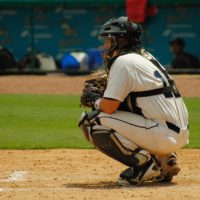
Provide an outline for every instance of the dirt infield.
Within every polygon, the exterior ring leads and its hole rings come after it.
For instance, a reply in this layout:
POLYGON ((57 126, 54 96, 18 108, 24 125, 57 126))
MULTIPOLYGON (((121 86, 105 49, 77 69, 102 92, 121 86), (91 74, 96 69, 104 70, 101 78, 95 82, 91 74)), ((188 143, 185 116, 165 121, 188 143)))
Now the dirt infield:
MULTIPOLYGON (((81 94, 83 82, 84 82, 85 78, 84 76, 71 76, 73 77, 62 75, 49 75, 47 76, 4 76, 0 77, 0 93, 11 94, 64 94, 77 95, 81 94)), ((200 75, 175 75, 174 78, 180 91, 182 96, 186 96, 191 97, 200 96, 200 92, 199 88, 200 82, 200 75)))
MULTIPOLYGON (((29 150, 23 151, 17 150, 4 150, 0 151, 0 200, 6 200, 10 199, 19 200, 30 200, 34 199, 47 200, 106 200, 128 200, 132 199, 137 200, 145 200, 149 199, 154 200, 167 200, 200 199, 200 167, 199 163, 200 157, 200 150, 185 150, 178 151, 180 165, 182 170, 179 176, 175 177, 174 181, 169 184, 157 184, 147 183, 143 186, 127 188, 122 188, 117 186, 116 181, 118 175, 124 166, 100 153, 96 150, 29 150)), ((48 75, 50 76, 4 76, 0 77, 0 93, 9 94, 53 94, 78 95, 81 93, 82 87, 85 77, 73 77, 48 75)), ((198 89, 200 84, 200 76, 174 76, 178 86, 183 96, 200 96, 200 90, 198 89)))
POLYGON ((1 166, 0 164, 0 199, 3 200, 13 199, 20 200, 44 199, 53 200, 105 200, 127 200, 131 199, 138 200, 145 200, 149 199, 154 200, 168 200, 199 199, 200 193, 200 167, 199 163, 200 155, 200 150, 182 150, 178 152, 180 164, 182 169, 179 176, 177 176, 171 184, 159 184, 147 183, 143 186, 126 188, 117 186, 116 181, 118 175, 125 167, 100 153, 96 150, 50 150, 16 151, 9 151, 5 150, 0 153, 1 166))

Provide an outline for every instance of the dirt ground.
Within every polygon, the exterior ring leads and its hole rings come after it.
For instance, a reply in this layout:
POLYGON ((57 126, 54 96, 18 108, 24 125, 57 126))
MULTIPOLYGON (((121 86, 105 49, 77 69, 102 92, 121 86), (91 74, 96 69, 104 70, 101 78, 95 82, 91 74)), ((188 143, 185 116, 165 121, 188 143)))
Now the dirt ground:
MULTIPOLYGON (((85 76, 76 76, 54 75, 50 75, 46 76, 0 76, 0 93, 11 94, 66 94, 78 95, 81 94, 82 88, 83 83, 85 79, 85 76)), ((193 76, 185 75, 177 75, 173 76, 182 95, 183 96, 189 96, 187 97, 196 96, 200 96, 200 88, 199 90, 200 82, 200 75, 191 75, 193 76)))
MULTIPOLYGON (((178 152, 181 169, 179 176, 175 177, 172 183, 168 184, 157 184, 147 183, 143 186, 127 188, 117 186, 116 182, 118 175, 125 167, 117 162, 107 157, 95 150, 72 150, 62 149, 60 150, 4 150, 0 151, 0 200, 30 200, 35 199, 46 200, 72 200, 128 200, 132 199, 139 200, 145 200, 149 199, 154 200, 167 200, 200 199, 200 150, 191 150, 185 149, 178 152)), ((20 94, 71 94, 78 95, 81 93, 82 87, 85 77, 73 77, 58 75, 51 75, 47 76, 4 76, 0 77, 0 93, 11 94, 15 93, 20 94)), ((200 76, 174 76, 178 86, 183 96, 200 96, 200 92, 199 88, 200 82, 200 76)))
POLYGON ((30 200, 34 199, 49 200, 101 200, 105 199, 110 200, 128 200, 132 199, 137 200, 145 200, 149 199, 154 200, 175 200, 192 199, 196 200, 200 199, 200 166, 198 161, 200 160, 200 150, 182 150, 178 152, 179 160, 182 170, 179 176, 175 177, 173 182, 169 184, 159 184, 147 183, 143 186, 135 187, 120 187, 116 185, 116 180, 120 171, 124 169, 124 166, 100 153, 96 150, 39 150, 13 151, 5 150, 0 152, 0 158, 1 162, 0 167, 0 200, 7 200, 11 199, 22 200, 30 200))

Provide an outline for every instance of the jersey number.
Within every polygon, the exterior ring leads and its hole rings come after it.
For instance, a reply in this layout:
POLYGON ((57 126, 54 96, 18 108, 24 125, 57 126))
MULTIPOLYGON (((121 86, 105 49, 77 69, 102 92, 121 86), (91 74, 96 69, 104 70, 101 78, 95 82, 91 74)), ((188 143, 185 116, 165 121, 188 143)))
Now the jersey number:
MULTIPOLYGON (((178 97, 180 97, 180 95, 177 89, 175 89, 175 92, 168 92, 163 95, 167 98, 170 98, 174 96, 177 98, 178 97)), ((154 72, 154 76, 159 79, 162 80, 164 88, 165 87, 167 87, 167 84, 163 77, 161 75, 159 71, 157 70, 155 71, 154 72)))

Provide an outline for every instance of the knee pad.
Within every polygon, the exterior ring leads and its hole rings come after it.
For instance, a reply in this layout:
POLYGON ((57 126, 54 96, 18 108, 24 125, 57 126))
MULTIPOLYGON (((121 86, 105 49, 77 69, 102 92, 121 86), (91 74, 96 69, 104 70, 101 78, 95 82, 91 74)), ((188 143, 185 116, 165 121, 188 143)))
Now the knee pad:
POLYGON ((100 151, 110 157, 130 167, 139 166, 146 164, 149 160, 150 160, 151 156, 148 151, 144 150, 140 148, 132 142, 122 136, 118 133, 111 129, 101 126, 100 122, 99 122, 97 117, 99 113, 100 112, 94 111, 92 111, 89 116, 87 113, 82 114, 82 116, 79 122, 79 125, 82 129, 85 136, 88 141, 92 144, 100 151))
POLYGON ((146 164, 149 160, 150 154, 141 149, 142 148, 137 147, 134 149, 130 149, 124 146, 117 137, 114 130, 107 130, 99 129, 98 127, 93 129, 91 136, 94 144, 98 150, 99 150, 110 157, 130 167, 139 166, 146 164))
POLYGON ((93 126, 99 123, 94 119, 98 116, 98 115, 100 112, 99 110, 95 110, 93 111, 88 113, 84 112, 82 114, 79 120, 78 126, 81 128, 85 137, 89 142, 93 144, 92 138, 91 135, 91 131, 93 126))

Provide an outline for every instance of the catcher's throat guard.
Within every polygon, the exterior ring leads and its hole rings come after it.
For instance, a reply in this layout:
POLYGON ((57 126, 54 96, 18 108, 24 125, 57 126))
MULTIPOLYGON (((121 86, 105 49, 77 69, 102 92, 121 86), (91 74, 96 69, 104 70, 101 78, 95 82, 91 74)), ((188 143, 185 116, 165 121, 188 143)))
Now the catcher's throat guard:
POLYGON ((135 145, 134 148, 130 149, 124 146, 117 135, 120 135, 114 131, 114 130, 106 128, 107 127, 102 126, 98 118, 98 116, 100 112, 96 110, 95 111, 88 113, 83 113, 80 119, 79 123, 79 127, 81 127, 84 134, 87 140, 103 153, 112 158, 128 166, 132 167, 136 166, 140 166, 148 162, 149 160, 149 153, 135 145))

